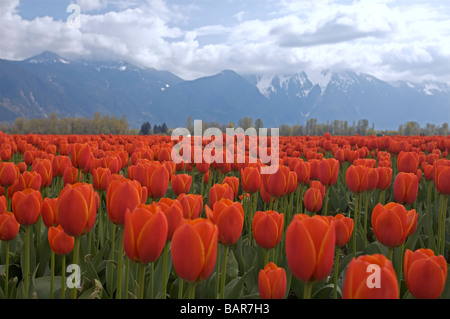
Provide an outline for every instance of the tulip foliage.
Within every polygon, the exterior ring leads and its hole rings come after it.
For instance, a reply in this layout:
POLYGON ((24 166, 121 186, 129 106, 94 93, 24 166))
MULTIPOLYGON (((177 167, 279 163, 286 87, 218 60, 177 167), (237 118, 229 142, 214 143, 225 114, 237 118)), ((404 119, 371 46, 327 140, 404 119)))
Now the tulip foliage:
POLYGON ((0 299, 45 298, 61 299, 66 298, 130 299, 141 298, 168 299, 188 298, 281 299, 309 298, 324 299, 377 299, 450 298, 450 283, 447 275, 450 261, 450 213, 448 199, 450 195, 450 136, 440 136, 311 136, 279 137, 277 171, 268 173, 262 169, 272 164, 257 157, 274 151, 269 145, 244 145, 251 140, 249 136, 234 138, 223 134, 223 144, 219 143, 221 137, 192 139, 191 154, 185 152, 181 162, 172 158, 171 151, 179 140, 169 136, 87 135, 7 135, 0 132, 0 147, 12 154, 0 162, 0 299))

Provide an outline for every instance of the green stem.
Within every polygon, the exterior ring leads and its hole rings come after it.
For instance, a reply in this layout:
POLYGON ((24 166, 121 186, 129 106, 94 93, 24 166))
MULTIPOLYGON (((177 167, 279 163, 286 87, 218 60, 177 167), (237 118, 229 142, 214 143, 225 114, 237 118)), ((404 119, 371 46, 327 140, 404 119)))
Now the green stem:
POLYGON ((392 262, 393 260, 393 256, 394 248, 389 247, 388 249, 387 258, 392 262))
POLYGON ((150 276, 150 298, 153 299, 154 297, 154 266, 154 262, 150 263, 150 271, 151 269, 150 276))
POLYGON ((353 256, 356 257, 356 246, 357 234, 358 216, 358 194, 355 194, 354 199, 354 205, 355 209, 354 216, 354 222, 353 239, 353 256))
POLYGON ((125 289, 125 293, 124 298, 127 299, 128 299, 128 284, 129 280, 130 264, 130 260, 131 259, 127 258, 125 266, 126 271, 125 274, 125 286, 124 284, 125 289))
POLYGON ((145 276, 146 263, 140 263, 139 266, 139 284, 138 299, 143 299, 144 297, 145 276))
POLYGON ((335 264, 334 275, 334 299, 337 299, 337 290, 338 272, 339 260, 340 252, 340 248, 338 245, 336 248, 335 264))
POLYGON ((116 299, 122 299, 122 283, 123 277, 122 279, 123 258, 124 244, 123 246, 124 228, 119 226, 119 232, 120 236, 119 247, 118 263, 117 278, 117 284, 116 299))
POLYGON ((368 214, 368 207, 370 195, 370 193, 368 190, 365 194, 365 203, 364 220, 364 239, 367 247, 368 243, 367 234, 368 214))
POLYGON ((222 268, 221 287, 221 292, 220 299, 224 299, 225 291, 226 274, 227 258, 229 247, 230 246, 226 245, 225 244, 224 249, 222 264, 222 268))
POLYGON ((179 279, 178 294, 178 299, 183 299, 183 285, 184 281, 180 276, 179 279))
MULTIPOLYGON (((73 262, 75 265, 79 265, 79 255, 80 241, 80 237, 78 236, 74 238, 74 243, 73 258, 73 262)), ((72 288, 71 297, 72 299, 76 299, 77 297, 77 288, 75 287, 72 288)))
MULTIPOLYGON (((113 261, 114 261, 115 255, 115 229, 116 225, 114 223, 110 223, 112 224, 111 239, 111 255, 110 260, 113 261)), ((112 296, 114 289, 114 270, 113 272, 114 266, 110 274, 111 292, 111 296, 112 296)))
POLYGON ((264 263, 263 268, 267 265, 269 261, 269 257, 270 251, 269 249, 264 249, 265 256, 264 259, 264 263))
POLYGON ((309 282, 304 282, 304 292, 303 299, 310 299, 311 297, 312 287, 313 283, 308 281, 309 282))
POLYGON ((195 297, 195 292, 197 283, 195 282, 193 282, 189 284, 188 293, 188 299, 194 299, 195 297))
POLYGON ((169 246, 169 242, 166 242, 165 247, 164 245, 163 260, 163 273, 162 292, 162 299, 166 299, 167 283, 167 270, 168 256, 169 246))
POLYGON ((53 250, 51 250, 51 275, 50 292, 50 299, 53 299, 54 297, 54 277, 55 259, 55 254, 53 250))
POLYGON ((217 250, 216 270, 215 287, 215 298, 219 297, 219 290, 220 276, 219 278, 220 270, 220 265, 221 249, 220 245, 217 250))
POLYGON ((9 278, 9 249, 10 251, 9 245, 9 241, 6 241, 6 248, 5 269, 5 299, 8 299, 8 295, 9 285, 8 286, 9 278))
POLYGON ((66 286, 65 277, 66 266, 65 268, 66 260, 66 255, 63 255, 62 258, 62 272, 61 276, 62 280, 61 285, 62 285, 61 289, 61 299, 65 299, 65 290, 66 286))
POLYGON ((324 202, 323 212, 323 216, 327 216, 328 203, 329 191, 330 186, 329 186, 327 187, 326 188, 324 202))
POLYGON ((30 262, 30 239, 31 225, 27 225, 26 227, 25 225, 26 231, 26 236, 25 251, 25 276, 24 274, 25 294, 26 298, 29 298, 29 293, 28 295, 29 289, 29 282, 30 262))

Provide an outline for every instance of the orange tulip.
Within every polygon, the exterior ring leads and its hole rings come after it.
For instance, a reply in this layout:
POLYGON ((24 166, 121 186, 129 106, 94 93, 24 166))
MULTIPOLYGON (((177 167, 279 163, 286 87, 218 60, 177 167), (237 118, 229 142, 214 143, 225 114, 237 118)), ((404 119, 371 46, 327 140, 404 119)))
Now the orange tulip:
POLYGON ((18 180, 19 186, 17 187, 21 190, 28 188, 31 188, 35 190, 40 190, 40 189, 42 185, 42 178, 40 174, 39 174, 35 171, 26 171, 19 175, 18 180))
POLYGON ((53 175, 54 177, 58 176, 62 177, 66 168, 72 166, 72 164, 69 156, 63 155, 58 155, 53 158, 52 165, 52 169, 53 175))
POLYGON ((341 247, 345 246, 348 242, 349 241, 353 231, 354 226, 354 222, 352 218, 346 217, 342 214, 339 213, 334 216, 327 216, 327 217, 330 221, 334 220, 335 224, 336 246, 341 247))
POLYGON ((416 229, 417 225, 418 213, 413 209, 408 212, 403 205, 393 202, 383 205, 378 203, 374 208, 372 212, 371 220, 374 233, 378 241, 389 248, 393 248, 403 244, 407 236, 411 235, 416 229))
POLYGON ((182 206, 183 210, 183 217, 187 219, 195 219, 199 217, 203 209, 203 199, 202 195, 196 194, 180 194, 177 199, 179 200, 182 206))
POLYGON ((317 212, 322 208, 323 201, 323 197, 322 193, 320 189, 315 187, 311 187, 305 192, 303 200, 304 206, 307 211, 316 213, 317 212))
POLYGON ((450 195, 450 166, 448 165, 437 165, 435 169, 435 175, 434 179, 435 181, 436 187, 439 193, 443 194, 450 195))
POLYGON ((378 180, 376 188, 380 190, 386 190, 391 186, 392 178, 392 168, 380 166, 379 166, 375 169, 378 173, 378 180))
POLYGON ((318 172, 318 176, 320 181, 323 185, 327 187, 329 186, 333 186, 337 181, 339 170, 339 161, 333 158, 328 158, 321 161, 320 162, 318 172))
POLYGON ((406 249, 404 256, 404 261, 403 265, 406 282, 409 290, 413 296, 419 299, 437 299, 441 295, 445 285, 447 277, 447 264, 444 257, 441 255, 435 256, 434 252, 430 249, 420 248, 414 252, 408 249, 406 249))
POLYGON ((73 184, 81 182, 81 175, 79 174, 79 170, 75 167, 73 166, 71 166, 66 168, 63 174, 63 181, 64 185, 71 184, 73 184))
POLYGON ((63 255, 67 255, 73 251, 74 245, 74 237, 71 236, 65 233, 61 225, 55 227, 53 226, 49 227, 48 232, 48 238, 49 244, 52 250, 55 254, 63 256, 63 255))
POLYGON ((205 207, 206 217, 219 227, 218 241, 222 244, 227 246, 235 244, 239 238, 243 229, 244 219, 244 212, 242 204, 225 198, 223 198, 215 203, 212 210, 207 204, 205 207))
POLYGON ((375 254, 373 255, 363 255, 352 259, 347 269, 344 282, 342 299, 399 299, 399 288, 396 274, 391 262, 383 254, 375 254))
POLYGON ((234 198, 234 192, 232 188, 226 183, 222 183, 224 184, 215 184, 210 188, 209 195, 209 205, 210 207, 214 207, 214 203, 218 201, 223 198, 230 199, 228 200, 233 200, 234 198))
POLYGON ((82 170, 84 172, 90 172, 93 167, 94 161, 94 157, 92 151, 88 143, 83 144, 79 143, 74 143, 72 146, 70 155, 71 161, 73 166, 78 168, 82 170))
POLYGON ((52 165, 52 161, 51 161, 47 159, 40 159, 38 158, 33 161, 32 167, 32 171, 36 171, 41 177, 42 178, 41 187, 46 187, 50 186, 51 183, 53 178, 52 165))
POLYGON ((99 190, 107 190, 110 176, 111 177, 112 173, 110 169, 108 168, 99 167, 97 168, 92 169, 93 185, 94 189, 99 190))
POLYGON ((227 184, 232 188, 233 192, 234 200, 237 196, 239 191, 239 178, 238 178, 234 176, 226 176, 223 180, 222 184, 223 183, 225 183, 227 184))
POLYGON ((258 245, 263 248, 267 249, 271 249, 277 246, 281 239, 283 233, 284 225, 284 214, 271 210, 267 211, 257 211, 254 216, 252 222, 252 230, 254 238, 258 245))
POLYGON ((0 240, 5 241, 9 241, 15 239, 19 231, 20 227, 20 225, 17 221, 13 213, 5 211, 6 212, 0 213, 0 240))
POLYGON ((54 226, 55 227, 59 225, 59 224, 56 218, 57 198, 44 198, 41 210, 42 219, 44 224, 47 228, 54 226))
POLYGON ((248 166, 243 169, 241 169, 241 180, 242 188, 245 192, 249 193, 253 193, 257 192, 260 188, 262 183, 261 176, 261 175, 258 168, 253 166, 248 166))
POLYGON ((288 190, 288 186, 289 174, 290 171, 288 167, 281 164, 275 174, 263 174, 261 175, 264 186, 266 191, 273 197, 278 198, 286 194, 288 190))
POLYGON ((159 200, 157 204, 161 209, 167 218, 168 226, 167 241, 171 241, 173 233, 183 218, 183 207, 180 201, 176 199, 172 199, 164 197, 159 200))
POLYGON ((192 176, 187 174, 177 174, 171 176, 171 183, 172 189, 177 196, 183 193, 189 193, 190 187, 191 189, 192 180, 192 176))
POLYGON ((78 237, 90 231, 95 222, 99 203, 99 197, 97 192, 93 188, 92 184, 82 183, 76 183, 74 184, 68 184, 63 188, 58 197, 56 213, 56 218, 66 233, 71 236, 78 237))
POLYGON ((332 268, 334 259, 335 239, 335 225, 333 221, 330 222, 326 217, 318 215, 311 217, 305 214, 295 214, 286 231, 285 243, 286 249, 286 255, 290 270, 297 279, 307 282, 320 281, 328 276, 332 268))
POLYGON ((20 172, 19 170, 13 162, 0 162, 0 185, 7 187, 11 186, 18 177, 20 172))
POLYGON ((156 261, 162 253, 167 238, 168 226, 167 220, 160 207, 155 204, 148 205, 140 204, 131 211, 127 209, 125 214, 124 235, 124 239, 123 243, 125 253, 132 261, 145 264, 156 261))
POLYGON ((406 152, 402 151, 398 154, 397 161, 397 165, 399 172, 414 173, 417 171, 419 164, 419 157, 418 153, 414 152, 406 152))
POLYGON ((414 203, 417 197, 418 191, 418 180, 417 176, 413 173, 408 173, 400 172, 397 176, 394 181, 394 195, 396 202, 404 204, 410 204, 414 203))
POLYGON ((201 281, 209 277, 215 268, 217 254, 218 238, 218 227, 208 219, 202 218, 198 218, 194 220, 184 219, 175 231, 172 238, 171 253, 174 267, 177 274, 180 278, 189 282, 201 281))
POLYGON ((8 207, 8 203, 6 197, 3 195, 1 195, 0 198, 0 214, 2 214, 6 212, 8 207))
POLYGON ((166 166, 158 162, 152 162, 149 164, 142 164, 140 163, 135 166, 133 173, 133 179, 138 180, 142 186, 146 187, 148 191, 148 196, 152 198, 160 198, 164 197, 168 187, 170 180, 170 176, 166 166))
POLYGON ((13 212, 17 221, 22 225, 30 225, 35 224, 38 220, 40 215, 42 204, 42 196, 40 192, 36 190, 28 188, 22 191, 15 192, 12 198, 12 206, 13 212))
POLYGON ((297 175, 297 179, 298 183, 301 183, 305 185, 309 183, 310 181, 310 171, 311 167, 309 162, 304 162, 300 161, 302 162, 297 162, 294 167, 294 171, 295 171, 297 175))
POLYGON ((131 180, 124 178, 116 178, 111 180, 108 186, 106 197, 106 204, 108 215, 111 221, 112 222, 117 225, 124 225, 125 213, 128 208, 131 211, 140 204, 144 204, 147 199, 147 189, 141 186, 139 182, 135 180, 131 180))
POLYGON ((366 191, 368 186, 368 180, 365 176, 368 172, 368 168, 364 166, 360 165, 350 165, 346 172, 346 183, 350 191, 354 193, 361 193, 366 191))
POLYGON ((260 270, 258 278, 258 287, 260 295, 262 299, 283 299, 286 292, 287 279, 286 278, 286 272, 284 268, 277 266, 274 262, 269 262, 264 268, 260 270))
POLYGON ((367 186, 366 190, 368 191, 372 191, 377 187, 378 183, 379 176, 378 171, 374 168, 368 168, 367 175, 366 173, 365 178, 367 178, 367 186))

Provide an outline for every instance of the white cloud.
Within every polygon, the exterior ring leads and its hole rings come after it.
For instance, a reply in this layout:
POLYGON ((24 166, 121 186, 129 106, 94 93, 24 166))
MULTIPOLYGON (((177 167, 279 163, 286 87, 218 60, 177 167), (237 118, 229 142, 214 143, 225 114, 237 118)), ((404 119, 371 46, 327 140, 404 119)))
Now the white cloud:
POLYGON ((215 3, 199 1, 194 2, 153 0, 93 0, 77 0, 82 10, 80 29, 69 29, 65 22, 48 17, 25 20, 18 14, 19 0, 0 1, 0 58, 13 59, 22 59, 46 50, 51 50, 68 57, 120 58, 144 66, 170 71, 186 79, 217 73, 224 69, 232 69, 241 73, 268 73, 276 74, 300 71, 305 68, 316 69, 348 68, 371 74, 385 80, 414 79, 434 79, 450 82, 450 70, 442 64, 450 60, 450 7, 443 1, 415 1, 364 0, 354 1, 320 0, 314 1, 285 0, 277 2, 269 1, 242 1, 219 5, 225 16, 219 19, 215 3))

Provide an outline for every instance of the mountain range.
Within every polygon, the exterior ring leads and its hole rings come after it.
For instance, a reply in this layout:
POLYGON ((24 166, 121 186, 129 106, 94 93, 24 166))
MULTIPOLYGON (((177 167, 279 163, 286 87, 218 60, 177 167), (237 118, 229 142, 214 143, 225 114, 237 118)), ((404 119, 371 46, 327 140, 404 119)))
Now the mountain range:
POLYGON ((427 122, 439 125, 450 120, 450 86, 445 83, 430 82, 418 83, 404 81, 393 83, 388 83, 368 74, 346 71, 334 72, 327 70, 315 72, 298 71, 291 74, 274 76, 260 75, 241 75, 231 70, 225 70, 217 74, 192 80, 185 80, 167 71, 139 67, 124 61, 68 60, 52 52, 46 52, 21 61, 0 60, 0 122, 11 122, 18 118, 46 117, 55 111, 61 117, 91 117, 97 112, 106 115, 126 116, 131 128, 139 128, 142 123, 149 121, 152 125, 165 123, 170 127, 184 127, 188 116, 208 122, 227 123, 237 121, 244 117, 260 118, 265 127, 277 127, 281 125, 305 124, 308 119, 315 118, 320 124, 337 120, 345 120, 350 124, 366 118, 378 130, 397 129, 399 125, 412 120, 424 126, 427 122))

